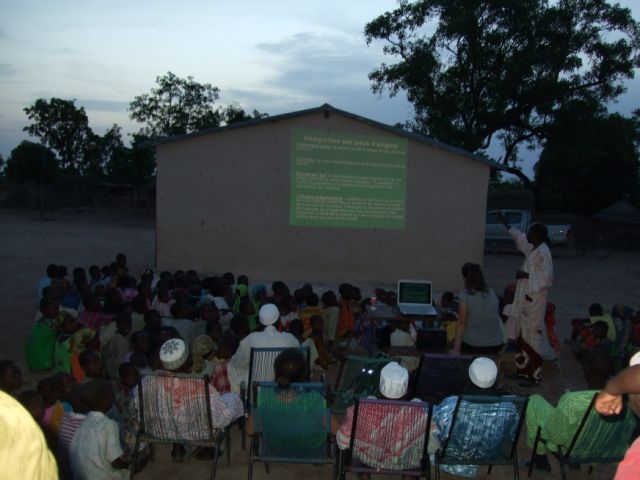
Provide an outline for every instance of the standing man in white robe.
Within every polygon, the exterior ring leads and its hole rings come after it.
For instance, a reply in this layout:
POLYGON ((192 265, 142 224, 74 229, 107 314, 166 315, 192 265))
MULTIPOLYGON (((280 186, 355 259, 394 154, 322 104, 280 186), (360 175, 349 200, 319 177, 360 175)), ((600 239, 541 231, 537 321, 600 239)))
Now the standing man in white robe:
POLYGON ((541 346, 542 336, 546 334, 545 319, 548 291, 553 283, 553 267, 551 253, 548 246, 549 240, 546 226, 540 223, 531 224, 527 235, 508 224, 504 216, 500 215, 500 219, 509 232, 517 248, 526 256, 521 269, 516 272, 516 288, 513 306, 513 314, 519 326, 520 334, 517 340, 517 353, 515 359, 518 376, 525 378, 537 384, 542 380, 542 365, 541 346))

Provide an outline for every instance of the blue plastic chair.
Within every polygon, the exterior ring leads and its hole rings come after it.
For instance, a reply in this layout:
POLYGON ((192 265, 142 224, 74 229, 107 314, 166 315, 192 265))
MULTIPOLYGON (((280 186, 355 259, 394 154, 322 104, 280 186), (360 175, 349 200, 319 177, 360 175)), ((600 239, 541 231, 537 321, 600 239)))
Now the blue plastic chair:
POLYGON ((493 465, 513 465, 515 479, 519 478, 517 451, 517 445, 524 418, 528 397, 518 396, 463 395, 458 397, 451 419, 449 431, 435 455, 436 478, 440 479, 440 467, 444 465, 489 465, 488 473, 490 473, 493 465))

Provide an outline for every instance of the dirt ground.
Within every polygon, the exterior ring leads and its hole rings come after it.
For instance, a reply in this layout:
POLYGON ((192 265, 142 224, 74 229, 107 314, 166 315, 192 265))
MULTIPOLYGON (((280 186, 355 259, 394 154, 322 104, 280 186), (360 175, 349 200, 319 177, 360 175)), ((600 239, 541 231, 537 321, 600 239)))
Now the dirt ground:
MULTIPOLYGON (((87 267, 94 263, 101 265, 112 261, 118 252, 127 253, 131 272, 141 272, 145 267, 153 266, 155 253, 155 232, 153 223, 127 218, 98 218, 90 214, 56 214, 44 220, 34 213, 0 210, 0 262, 2 266, 0 285, 4 307, 0 320, 0 357, 15 360, 22 368, 27 388, 34 388, 37 377, 28 372, 24 360, 23 347, 37 307, 36 286, 48 263, 66 264, 70 271, 75 266, 87 267)), ((590 257, 577 258, 569 247, 554 249, 555 282, 549 300, 555 304, 560 339, 568 336, 570 319, 585 316, 589 303, 600 302, 608 312, 614 303, 623 303, 640 309, 640 254, 615 253, 601 260, 590 257)), ((526 394, 541 393, 553 402, 565 391, 585 388, 584 380, 577 364, 567 349, 563 348, 558 363, 545 367, 545 380, 541 388, 525 389, 507 384, 514 392, 526 394)), ((171 463, 168 453, 161 448, 157 459, 136 477, 142 479, 166 475, 173 477, 207 477, 210 466, 209 462, 192 461, 177 465, 171 463)), ((484 270, 489 284, 499 291, 512 282, 515 271, 520 268, 522 257, 513 253, 490 254, 484 258, 484 270)), ((331 477, 331 467, 272 465, 269 476, 259 464, 254 471, 254 478, 305 478, 309 480, 331 477)), ((233 431, 232 466, 220 463, 217 476, 220 480, 241 478, 246 475, 248 453, 239 449, 239 432, 233 431)), ((608 479, 613 477, 613 467, 598 467, 587 477, 584 466, 580 472, 569 472, 570 478, 608 479)), ((478 478, 513 478, 509 467, 495 467, 490 477, 481 473, 478 478)), ((534 473, 531 478, 560 478, 557 463, 552 459, 552 473, 543 475, 534 473)), ((521 458, 528 458, 530 451, 526 446, 524 430, 518 449, 521 458)), ((253 278, 260 279, 260 272, 246 272, 253 278)), ((465 259, 460 259, 460 265, 451 265, 458 270, 465 259)), ((526 476, 526 470, 521 467, 521 474, 526 476)))

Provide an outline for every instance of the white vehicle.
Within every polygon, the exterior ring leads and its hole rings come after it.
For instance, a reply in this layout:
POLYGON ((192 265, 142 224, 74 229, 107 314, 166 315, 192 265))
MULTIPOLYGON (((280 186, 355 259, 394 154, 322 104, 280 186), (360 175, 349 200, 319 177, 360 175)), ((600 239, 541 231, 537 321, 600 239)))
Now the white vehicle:
MULTIPOLYGON (((485 230, 485 250, 490 250, 494 249, 499 245, 503 245, 512 241, 507 229, 502 224, 499 219, 499 214, 501 211, 507 222, 512 226, 523 232, 527 232, 529 226, 532 222, 532 215, 530 210, 516 210, 502 209, 488 211, 486 215, 485 230)), ((546 224, 550 241, 552 245, 561 245, 566 244, 569 240, 569 233, 570 225, 552 225, 546 224)))

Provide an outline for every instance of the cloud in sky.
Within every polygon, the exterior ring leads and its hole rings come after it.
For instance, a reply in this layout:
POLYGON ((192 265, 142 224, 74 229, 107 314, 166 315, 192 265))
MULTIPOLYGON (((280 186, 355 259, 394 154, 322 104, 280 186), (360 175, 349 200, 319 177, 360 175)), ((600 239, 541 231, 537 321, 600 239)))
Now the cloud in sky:
MULTIPOLYGON (((125 133, 136 131, 139 126, 128 118, 127 105, 135 96, 147 92, 155 86, 155 77, 171 71, 182 77, 192 75, 197 82, 213 84, 221 89, 221 104, 238 103, 245 109, 256 109, 273 115, 330 103, 336 107, 389 124, 406 121, 413 111, 402 93, 392 100, 387 93, 373 95, 367 75, 382 62, 394 61, 383 55, 381 42, 366 45, 363 32, 365 24, 377 16, 396 7, 397 0, 369 0, 365 2, 340 2, 333 0, 318 2, 246 0, 234 3, 197 0, 180 4, 166 0, 92 2, 24 0, 19 2, 0 2, 0 18, 11 19, 0 27, 0 153, 5 157, 26 135, 21 131, 27 120, 22 109, 38 98, 58 97, 75 100, 86 109, 92 128, 100 134, 115 122, 122 126, 125 133)), ((627 114, 640 105, 640 79, 629 83, 629 92, 611 107, 627 114)), ((634 0, 623 0, 623 4, 630 6, 636 18, 640 18, 640 3, 634 0)))

